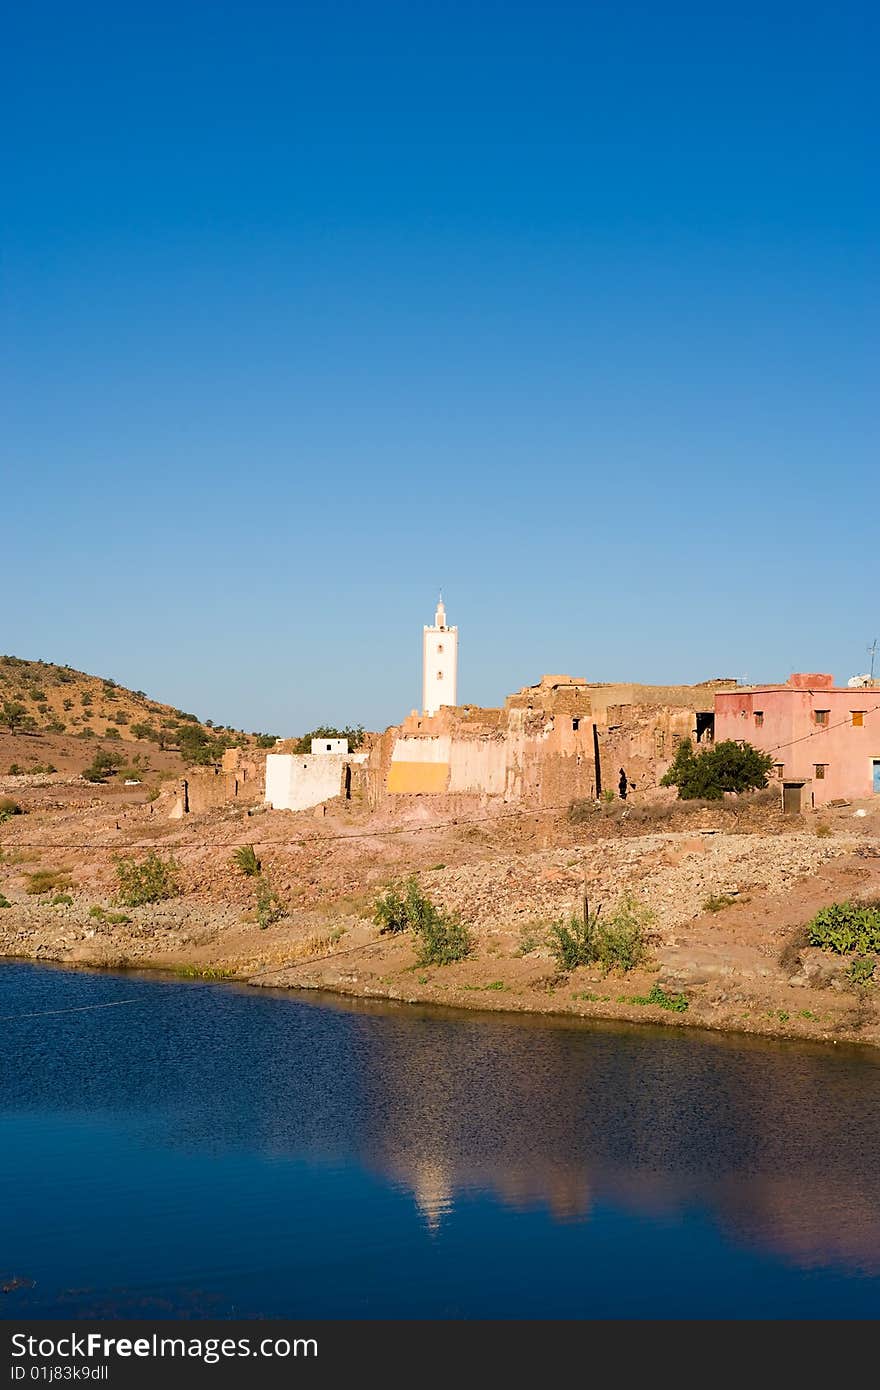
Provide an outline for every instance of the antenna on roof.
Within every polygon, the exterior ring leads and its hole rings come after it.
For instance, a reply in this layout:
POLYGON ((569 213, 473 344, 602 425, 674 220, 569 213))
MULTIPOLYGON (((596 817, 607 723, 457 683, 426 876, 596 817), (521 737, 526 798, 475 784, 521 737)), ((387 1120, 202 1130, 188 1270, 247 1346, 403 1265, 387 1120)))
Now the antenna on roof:
POLYGON ((875 659, 878 647, 878 640, 875 636, 872 643, 867 648, 867 652, 871 659, 870 672, 870 677, 873 683, 874 674, 875 659))

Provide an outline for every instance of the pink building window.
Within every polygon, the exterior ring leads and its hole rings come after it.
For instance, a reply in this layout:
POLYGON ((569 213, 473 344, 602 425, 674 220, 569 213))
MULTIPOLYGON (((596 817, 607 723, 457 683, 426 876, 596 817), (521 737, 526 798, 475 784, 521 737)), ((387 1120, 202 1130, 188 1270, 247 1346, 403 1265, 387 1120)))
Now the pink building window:
POLYGON ((851 712, 852 718, 852 723, 853 727, 863 727, 864 723, 864 710, 856 710, 851 712))
POLYGON ((827 726, 829 722, 830 711, 826 709, 818 709, 814 711, 814 719, 816 724, 820 726, 827 726))
POLYGON ((814 764, 815 776, 817 780, 824 780, 826 775, 826 764, 814 764))
POLYGON ((755 727, 762 727, 764 723, 764 716, 763 711, 754 711, 755 727))

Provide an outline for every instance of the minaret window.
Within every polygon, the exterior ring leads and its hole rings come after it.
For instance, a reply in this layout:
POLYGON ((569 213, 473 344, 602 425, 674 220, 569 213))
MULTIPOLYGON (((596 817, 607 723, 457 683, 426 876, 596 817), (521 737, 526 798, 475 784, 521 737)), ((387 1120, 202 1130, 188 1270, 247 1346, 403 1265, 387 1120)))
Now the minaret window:
POLYGON ((442 681, 443 677, 443 672, 438 670, 437 675, 437 679, 442 681))

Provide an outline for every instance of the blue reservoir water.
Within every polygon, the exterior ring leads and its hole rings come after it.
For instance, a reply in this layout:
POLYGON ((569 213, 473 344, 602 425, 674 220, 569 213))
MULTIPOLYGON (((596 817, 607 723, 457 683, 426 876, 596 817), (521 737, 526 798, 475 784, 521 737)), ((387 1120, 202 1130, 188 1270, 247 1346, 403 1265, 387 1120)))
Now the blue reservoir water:
POLYGON ((0 966, 0 1279, 0 1316, 604 1317, 647 1316, 869 1317, 880 1311, 880 1057, 865 1049, 736 1040, 682 1032, 340 1003, 329 999, 12 963, 0 966))

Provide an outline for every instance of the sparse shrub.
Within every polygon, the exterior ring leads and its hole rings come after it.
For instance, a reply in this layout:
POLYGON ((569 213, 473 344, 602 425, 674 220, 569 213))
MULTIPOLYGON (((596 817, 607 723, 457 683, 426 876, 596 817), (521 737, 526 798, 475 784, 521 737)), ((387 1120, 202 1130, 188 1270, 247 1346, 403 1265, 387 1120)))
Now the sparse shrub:
POLYGON ((433 908, 425 916, 417 933, 422 943, 417 951, 417 965, 446 965, 466 958, 471 953, 472 945, 470 934, 457 915, 442 913, 433 908))
POLYGON ((820 823, 816 825, 815 833, 818 838, 825 838, 831 836, 832 832, 831 827, 826 823, 820 823))
POLYGON ((72 906, 74 902, 73 897, 68 894, 57 894, 51 901, 50 905, 54 907, 59 906, 72 906))
POLYGON ((277 739, 277 735, 261 734, 256 737, 256 747, 262 749, 267 749, 275 746, 277 739))
POLYGON ((62 890, 72 885, 67 870, 60 870, 40 869, 27 875, 26 892, 30 895, 38 895, 55 890, 62 890))
POLYGON ((396 934, 410 929, 421 940, 417 949, 417 961, 418 965, 447 964, 466 958, 472 950, 470 934, 457 915, 444 913, 433 904, 420 888, 416 879, 414 875, 407 880, 402 892, 391 886, 377 899, 374 909, 374 920, 380 927, 381 932, 396 934))
POLYGON ((880 951, 880 905, 853 902, 849 900, 822 908, 807 925, 807 936, 809 944, 839 954, 856 953, 861 956, 880 951))
POLYGON ((119 883, 118 902, 122 905, 132 907, 172 898, 180 892, 178 880, 180 867, 173 857, 164 860, 154 851, 150 851, 141 862, 131 858, 120 858, 115 865, 119 883))
POLYGON ((579 798, 571 801, 567 811, 567 819, 571 825, 582 825, 596 815, 596 804, 591 798, 579 798))
POLYGON ((105 729, 104 737, 109 740, 121 740, 121 735, 119 729, 114 725, 108 725, 105 729))
POLYGON ((261 863, 255 852, 253 845, 249 844, 238 847, 233 856, 233 861, 243 875, 253 877, 260 873, 261 863))
POLYGON ((54 734, 60 734, 65 732, 65 727, 64 723, 57 719, 49 722, 46 726, 46 732, 54 734))
POLYGON ((590 913, 586 919, 575 915, 566 922, 555 922, 551 927, 551 946, 560 968, 567 971, 583 965, 597 964, 605 975, 614 969, 626 973, 645 961, 647 954, 646 932, 653 918, 651 911, 632 896, 626 894, 613 913, 604 918, 598 913, 590 913))
POLYGON ((705 900, 702 906, 704 911, 712 913, 717 913, 735 904, 736 899, 730 895, 724 894, 712 895, 705 900))
POLYGON ((408 930, 419 931, 427 915, 435 911, 430 899, 421 891, 416 876, 411 876, 404 885, 402 892, 393 886, 389 887, 376 901, 374 908, 374 920, 379 927, 382 934, 394 934, 408 930))
POLYGON ((847 973, 850 980, 855 986, 866 986, 873 981, 877 962, 869 957, 859 956, 852 960, 847 973))
POLYGON ((591 913, 586 920, 580 916, 572 915, 567 923, 562 921, 554 922, 550 928, 550 940, 551 948, 561 970, 570 971, 580 966, 594 963, 596 959, 595 945, 596 915, 591 913))
POLYGON ((260 873, 257 882, 256 904, 257 920, 261 929, 266 929, 281 919, 285 912, 285 906, 274 888, 268 875, 260 873))
POLYGON ((13 798, 6 796, 0 798, 0 823, 15 816, 23 815, 23 807, 13 798))
POLYGON ((613 789, 605 788, 602 793, 602 801, 607 804, 614 803, 616 799, 613 789))
POLYGON ((90 693, 87 691, 81 694, 81 704, 85 707, 91 706, 93 702, 93 698, 90 693))
POLYGON ((690 739, 685 739, 679 745, 673 762, 661 780, 660 786, 677 786, 679 798, 685 800, 704 798, 708 800, 720 800, 728 792, 739 793, 766 787, 769 773, 773 765, 773 759, 747 743, 741 745, 733 740, 725 740, 695 754, 690 739))
POLYGON ((6 908, 10 908, 12 905, 10 901, 5 896, 1 891, 0 893, 0 909, 6 908))

